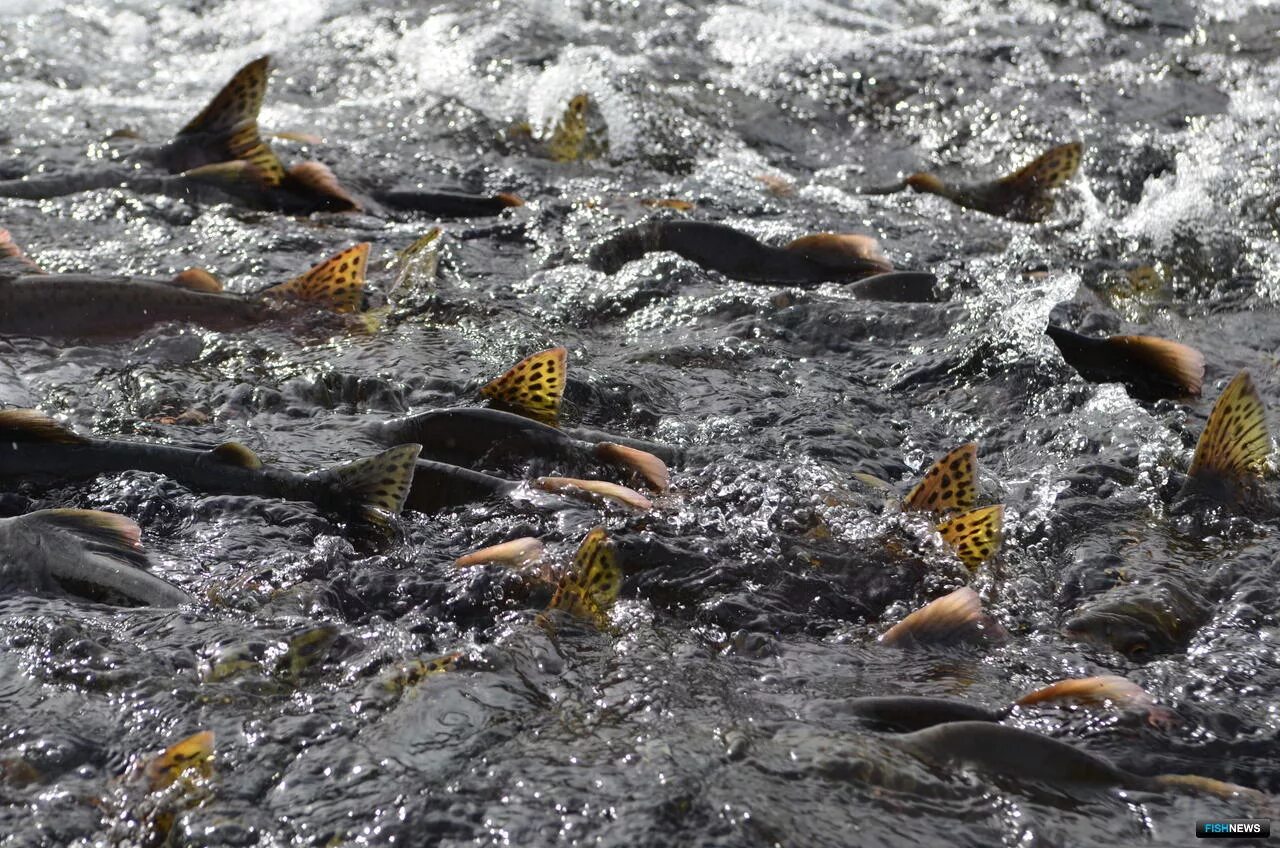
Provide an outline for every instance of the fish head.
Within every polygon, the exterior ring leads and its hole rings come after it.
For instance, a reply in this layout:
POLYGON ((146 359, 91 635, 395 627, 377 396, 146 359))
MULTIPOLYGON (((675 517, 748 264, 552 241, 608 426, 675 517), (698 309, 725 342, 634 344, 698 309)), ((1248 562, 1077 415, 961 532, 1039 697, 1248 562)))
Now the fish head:
POLYGON ((1097 605, 1079 612, 1065 623, 1063 630, 1066 636, 1110 647, 1135 662, 1145 662, 1156 655, 1175 649, 1182 641, 1179 637, 1181 622, 1170 613, 1139 598, 1097 605))

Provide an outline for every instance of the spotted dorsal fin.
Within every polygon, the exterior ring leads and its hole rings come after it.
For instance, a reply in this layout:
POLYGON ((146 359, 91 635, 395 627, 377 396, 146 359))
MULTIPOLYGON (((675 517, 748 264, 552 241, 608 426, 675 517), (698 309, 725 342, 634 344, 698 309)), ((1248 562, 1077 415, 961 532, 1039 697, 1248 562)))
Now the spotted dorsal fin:
POLYGON ((416 461, 421 450, 420 444, 404 444, 375 455, 359 459, 325 472, 337 478, 341 487, 366 520, 376 524, 386 524, 386 516, 399 514, 403 508, 413 481, 416 461))
POLYGON ((558 162, 568 162, 590 157, 592 152, 588 143, 589 129, 587 119, 587 113, 590 106, 590 96, 585 93, 580 93, 571 98, 547 142, 548 151, 551 158, 558 162))
POLYGON ((953 549, 969 571, 976 571, 981 565, 998 551, 1002 539, 1003 506, 997 505, 970 510, 957 515, 938 525, 937 529, 946 543, 953 549))
POLYGON ((844 233, 818 233, 797 238, 786 245, 785 249, 799 254, 812 261, 824 266, 841 269, 863 269, 868 274, 891 271, 893 267, 883 253, 877 240, 867 235, 844 233))
POLYGON ((553 421, 558 417, 566 381, 567 348, 561 346, 536 353, 524 358, 505 373, 480 389, 480 395, 494 401, 511 410, 542 421, 553 421))
POLYGON ((1001 184, 1030 195, 1062 186, 1076 173, 1082 158, 1083 146, 1079 141, 1053 147, 1019 170, 1000 179, 1001 184))
POLYGON ((337 178, 328 166, 318 161, 309 161, 290 167, 287 172, 287 176, 294 188, 307 194, 324 198, 330 202, 327 208, 333 211, 363 211, 363 205, 340 184, 337 178))
POLYGON ((962 587, 949 594, 933 601, 908 615, 879 637, 881 644, 902 647, 924 644, 953 644, 988 635, 1000 635, 1004 630, 984 613, 979 596, 970 587, 962 587))
POLYGON ((1204 431, 1197 445, 1188 474, 1194 480, 1206 477, 1240 483, 1260 477, 1271 449, 1271 441, 1266 422, 1263 403, 1247 371, 1241 371, 1226 387, 1213 407, 1204 431))
POLYGON ((227 442, 212 449, 210 453, 220 461, 231 465, 249 469, 259 469, 263 468, 263 463, 256 453, 244 445, 237 442, 227 442))
POLYGON ((0 409, 0 441, 23 442, 40 442, 64 444, 85 444, 88 440, 61 424, 37 411, 28 409, 0 409))
POLYGON ((213 731, 206 730, 194 734, 171 746, 159 755, 147 762, 143 769, 143 774, 148 784, 149 791, 154 792, 162 791, 172 785, 188 770, 195 769, 207 773, 210 760, 214 753, 215 735, 213 731))
POLYGON ((263 56, 243 66, 224 86, 205 107, 205 108, 179 131, 178 135, 216 132, 220 130, 229 130, 247 122, 256 122, 266 93, 270 62, 270 56, 263 56))
POLYGON ((266 289, 260 294, 270 297, 298 300, 339 313, 348 313, 359 310, 363 304, 365 278, 370 245, 366 242, 347 249, 322 262, 306 273, 289 281, 266 289))
POLYGON ((220 293, 224 290, 222 285, 212 274, 201 268, 193 267, 185 270, 176 275, 169 281, 171 285, 199 292, 210 293, 220 293))
POLYGON ((557 609, 594 622, 601 628, 607 625, 609 612, 616 601, 622 582, 622 574, 612 542, 603 528, 597 527, 588 534, 580 545, 570 569, 561 580, 548 609, 557 609))
POLYGON ((920 481, 912 488, 903 501, 903 511, 925 511, 941 515, 954 511, 966 511, 973 508, 976 501, 976 443, 969 442, 953 450, 933 464, 920 481))
POLYGON ((174 162, 181 163, 179 170, 186 170, 206 164, 234 160, 250 161, 260 168, 272 185, 278 185, 284 176, 283 165, 260 136, 257 120, 266 92, 269 69, 269 57, 264 56, 242 67, 197 116, 179 131, 168 146, 167 155, 174 162))

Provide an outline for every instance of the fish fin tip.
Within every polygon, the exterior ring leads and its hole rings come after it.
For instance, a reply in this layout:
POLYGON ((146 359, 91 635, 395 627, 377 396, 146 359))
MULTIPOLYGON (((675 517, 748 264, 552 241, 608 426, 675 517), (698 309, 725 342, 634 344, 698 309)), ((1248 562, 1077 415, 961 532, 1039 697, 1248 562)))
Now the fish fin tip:
POLYGON ((641 512, 646 512, 652 509, 653 503, 642 494, 628 487, 606 481, 598 480, 560 477, 539 477, 532 482, 536 487, 549 492, 573 494, 578 493, 610 502, 641 512))
POLYGON ((207 293, 222 293, 225 287, 207 270, 197 267, 191 267, 177 274, 170 280, 170 284, 193 291, 207 293))
POLYGON ((878 637, 881 644, 900 647, 921 644, 948 644, 989 634, 1000 635, 1004 630, 983 612, 980 598, 971 587, 962 587, 915 610, 878 637))
POLYGON ((660 458, 646 451, 610 442, 602 442, 596 446, 595 454, 602 461, 623 466, 630 469, 641 476, 656 492, 665 492, 670 485, 670 472, 665 462, 660 458))
POLYGON ((337 211, 364 211, 363 204, 345 189, 331 169, 324 163, 312 160, 295 165, 288 169, 287 174, 291 180, 309 192, 337 202, 337 211))
POLYGON ((1028 195, 1038 194, 1046 190, 1061 187, 1075 174, 1082 160, 1083 146, 1082 142, 1072 142, 1051 148, 1017 171, 1000 179, 1001 184, 1018 190, 1028 195))
POLYGON ((939 524, 937 528, 943 539, 954 551, 968 569, 973 572, 998 551, 1002 538, 1004 506, 997 505, 973 509, 959 514, 939 524))
POLYGON ((1162 377, 1178 386, 1186 396, 1195 397, 1201 393, 1205 371, 1204 355, 1196 348, 1166 339, 1150 336, 1132 335, 1111 337, 1107 341, 1108 345, 1123 349, 1129 355, 1135 357, 1162 377))
POLYGON ((542 421, 553 421, 559 416, 566 380, 568 348, 559 346, 529 355, 480 389, 480 395, 517 412, 542 421))
POLYGON ((804 236, 794 239, 785 246, 786 250, 799 254, 810 260, 829 267, 847 269, 864 269, 867 274, 887 272, 893 270, 892 264, 884 254, 878 241, 873 237, 864 234, 823 232, 804 236))
POLYGON ((185 772, 193 768, 203 768, 214 753, 216 742, 216 736, 213 730, 204 730, 191 735, 165 749, 162 753, 148 761, 142 772, 152 792, 160 791, 172 785, 185 772))
POLYGON ((416 461, 421 451, 420 444, 404 444, 332 469, 342 487, 359 505, 365 518, 376 524, 384 524, 386 514, 398 515, 404 507, 413 481, 416 461))
POLYGON ((464 555, 455 560, 455 567, 462 568, 491 563, 501 564, 514 568, 521 568, 541 562, 544 558, 545 550, 541 541, 534 537, 522 537, 516 539, 479 549, 464 555))
POLYGON ((256 470, 262 468, 264 464, 254 451, 240 443, 232 441, 218 445, 210 451, 211 455, 222 462, 233 466, 256 470))
POLYGON ((916 485, 909 491, 903 501, 903 511, 923 511, 941 515, 953 511, 966 511, 973 508, 977 497, 977 442, 968 442, 954 449, 935 462, 916 485))
POLYGON ((82 444, 89 441, 67 427, 38 411, 29 409, 0 409, 0 440, 20 442, 41 442, 63 444, 82 444))
POLYGON ((367 267, 371 245, 366 241, 338 253, 315 266, 305 273, 286 282, 268 288, 260 292, 263 296, 298 300, 338 313, 348 313, 358 311, 363 304, 367 267))
POLYGON ((548 609, 559 609, 579 617, 594 621, 600 628, 607 626, 609 612, 616 601, 622 585, 622 571, 618 563, 616 551, 612 541, 603 527, 596 527, 589 532, 580 544, 570 568, 558 585, 548 609))

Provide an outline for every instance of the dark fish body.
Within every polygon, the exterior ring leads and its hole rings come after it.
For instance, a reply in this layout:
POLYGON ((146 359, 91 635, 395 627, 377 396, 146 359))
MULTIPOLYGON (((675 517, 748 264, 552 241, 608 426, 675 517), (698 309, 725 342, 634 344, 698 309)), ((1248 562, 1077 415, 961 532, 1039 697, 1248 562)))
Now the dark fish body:
POLYGON ((593 445, 573 438, 555 428, 526 417, 495 409, 465 407, 430 411, 391 421, 368 425, 369 434, 383 444, 395 444, 411 441, 424 445, 423 456, 441 462, 470 467, 506 467, 513 463, 535 457, 560 460, 583 465, 594 463, 593 445))
POLYGON ((227 460, 217 451, 118 440, 86 439, 81 443, 70 444, 50 442, 12 442, 0 436, 0 479, 51 482, 85 480, 99 475, 129 471, 141 471, 162 474, 193 490, 211 493, 246 495, 309 502, 326 512, 344 516, 356 516, 364 506, 359 496, 347 490, 339 476, 332 470, 303 474, 278 469, 246 467, 227 460))
POLYGON ((966 721, 999 722, 1008 710, 994 710, 965 701, 943 698, 919 696, 872 696, 852 699, 841 704, 842 710, 858 716, 876 724, 885 725, 901 731, 913 731, 944 723, 966 721))
POLYGON ((1054 325, 1049 325, 1046 332, 1058 348, 1064 360, 1087 381, 1097 383, 1121 382, 1132 397, 1146 401, 1153 401, 1163 398, 1180 398, 1199 393, 1203 369, 1203 357, 1195 350, 1166 340, 1143 336, 1121 336, 1109 338, 1091 338, 1054 325))
POLYGON ((156 324, 172 321, 190 322, 213 329, 224 329, 260 322, 276 311, 271 304, 255 298, 225 293, 200 292, 157 279, 66 274, 56 275, 29 275, 0 281, 0 334, 82 338, 131 334, 156 324))
POLYGON ((1194 634, 1209 618, 1209 611, 1181 576, 1163 575, 1151 581, 1114 588, 1077 612, 1063 627, 1067 635, 1109 646, 1131 659, 1138 660, 1182 649, 1194 634))
POLYGON ((519 487, 518 483, 466 468, 429 460, 418 460, 415 466, 413 480, 405 506, 410 509, 427 513, 508 496, 519 487))
POLYGON ((954 763, 974 767, 1009 778, 1061 786, 1120 788, 1160 792, 1163 786, 1154 779, 1134 774, 1118 767, 1108 761, 1070 745, 1040 734, 986 721, 961 721, 941 724, 900 736, 894 740, 916 756, 937 763, 954 763))
MULTIPOLYGON (((607 273, 616 273, 627 263, 651 252, 670 251, 706 268, 744 282, 781 285, 814 286, 827 282, 850 283, 887 272, 888 266, 881 261, 845 256, 840 261, 801 250, 766 245, 752 236, 721 224, 704 222, 657 220, 630 227, 614 234, 594 249, 588 260, 589 266, 607 273)), ((870 291, 885 295, 896 292, 896 296, 886 299, 921 299, 922 281, 928 284, 927 299, 933 299, 934 276, 909 272, 896 280, 903 286, 877 286, 870 291)))
POLYGON ((476 195, 454 192, 415 190, 370 191, 371 199, 386 209, 409 212, 417 212, 439 217, 482 217, 498 215, 506 209, 523 204, 518 198, 509 194, 501 194, 490 196, 476 195))

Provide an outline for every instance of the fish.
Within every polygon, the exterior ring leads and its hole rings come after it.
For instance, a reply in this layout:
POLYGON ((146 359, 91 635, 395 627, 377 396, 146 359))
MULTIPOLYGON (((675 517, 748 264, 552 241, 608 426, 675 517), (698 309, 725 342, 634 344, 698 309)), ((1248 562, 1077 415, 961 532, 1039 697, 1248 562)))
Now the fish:
POLYGON ((47 199, 99 189, 122 188, 141 193, 179 197, 200 203, 233 203, 261 210, 302 216, 318 212, 359 212, 386 217, 395 211, 421 212, 444 217, 489 216, 524 203, 518 196, 508 193, 487 197, 455 192, 374 188, 363 194, 341 184, 327 165, 317 161, 302 162, 286 168, 261 135, 257 121, 266 94, 271 58, 265 55, 243 66, 199 113, 162 146, 137 145, 124 153, 124 162, 110 167, 0 181, 0 197, 47 199))
POLYGON ((1269 800, 1265 794, 1252 789, 1197 775, 1139 775, 1122 768, 1108 760, 1046 735, 1001 724, 978 721, 959 721, 945 723, 893 737, 892 742, 914 756, 929 763, 973 767, 993 775, 1021 782, 1031 782, 1068 790, 1101 790, 1118 789, 1157 793, 1173 790, 1190 790, 1208 793, 1221 798, 1238 797, 1263 804, 1269 800))
POLYGON ((1064 360, 1087 381, 1097 383, 1122 383, 1131 397, 1144 401, 1198 397, 1201 392, 1205 370, 1204 358, 1201 352, 1186 345, 1157 337, 1142 335, 1119 335, 1101 339, 1088 337, 1054 325, 1049 325, 1046 332, 1058 348, 1064 360))
POLYGON ((673 252, 701 266, 735 280, 751 283, 811 287, 828 282, 852 284, 847 290, 856 297, 903 302, 927 302, 936 300, 936 278, 927 272, 895 272, 874 239, 864 235, 841 233, 820 233, 797 238, 781 248, 765 244, 750 235, 719 223, 656 219, 617 231, 592 249, 587 260, 588 267, 609 274, 617 273, 626 264, 652 252, 673 252))
POLYGON ((1230 505, 1245 505, 1260 494, 1262 480, 1272 448, 1272 441, 1267 424, 1265 407, 1249 373, 1245 370, 1238 373, 1223 390, 1212 409, 1204 430, 1198 441, 1185 481, 1178 495, 1178 501, 1206 499, 1230 505))
POLYGON ((881 645, 909 649, 934 645, 946 646, 975 642, 999 642, 1005 640, 1008 634, 1000 624, 983 610, 979 596, 970 587, 961 587, 911 613, 883 633, 878 640, 881 645))
POLYGON ((551 476, 541 476, 528 481, 515 481, 438 461, 418 459, 413 465, 413 476, 404 507, 416 511, 429 513, 473 503, 514 497, 526 485, 546 492, 560 494, 605 505, 614 505, 641 512, 652 510, 653 503, 639 493, 627 487, 605 481, 551 476))
POLYGON ((604 528, 596 527, 589 532, 580 545, 570 566, 559 580, 546 612, 557 611, 572 617, 590 622, 601 630, 608 629, 609 615, 619 595, 623 579, 623 573, 618 561, 616 549, 604 528))
POLYGON ((73 340, 129 337, 163 322, 188 322, 211 329, 233 329, 285 318, 307 309, 318 309, 342 315, 358 312, 363 305, 366 270, 370 245, 362 243, 337 253, 298 277, 246 295, 224 292, 216 279, 202 269, 188 269, 171 279, 83 274, 50 274, 35 272, 5 278, 0 267, 0 335, 18 335, 73 340))
POLYGON ((1162 706, 1142 687, 1123 677, 1116 675, 1103 675, 1080 678, 1068 678, 1035 690, 1014 701, 1014 706, 1025 707, 1063 703, 1088 706, 1111 705, 1124 709, 1138 710, 1145 712, 1149 725, 1166 728, 1176 723, 1176 717, 1172 711, 1162 706))
POLYGON ((1145 662, 1157 656, 1183 649, 1194 634, 1210 619, 1210 611, 1190 587, 1190 582, 1185 575, 1165 574, 1140 584, 1129 584, 1112 589, 1072 615, 1063 626, 1063 633, 1071 638, 1110 647, 1135 662, 1145 662))
POLYGON ((1039 223, 1053 213, 1055 203, 1051 191, 1064 185, 1077 171, 1083 157, 1083 145, 1079 142, 1072 142, 1052 148, 1015 172, 991 181, 966 184, 952 184, 932 173, 918 172, 911 174, 899 183, 885 187, 865 189, 860 193, 878 195, 896 193, 907 189, 941 196, 960 206, 1018 222, 1039 223))
POLYGON ((27 482, 87 480, 104 474, 135 470, 162 474, 193 490, 221 494, 251 495, 312 503, 321 511, 345 518, 381 525, 404 508, 412 482, 420 445, 408 444, 309 475, 266 467, 250 449, 233 441, 205 449, 83 436, 35 410, 24 409, 0 410, 0 480, 27 482))
POLYGON ((976 508, 977 488, 976 471, 977 443, 967 443, 954 449, 935 462, 902 501, 902 511, 907 512, 927 512, 945 518, 935 526, 943 540, 956 554, 972 573, 999 550, 1002 538, 1004 509, 1002 505, 976 508))
POLYGON ((93 600, 143 606, 174 607, 193 603, 194 599, 184 590, 151 572, 148 558, 141 547, 139 526, 124 516, 101 511, 77 509, 48 509, 0 520, 0 593, 27 592, 70 594, 93 600))

